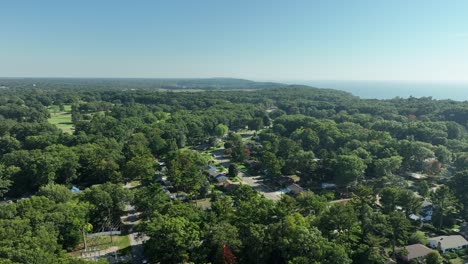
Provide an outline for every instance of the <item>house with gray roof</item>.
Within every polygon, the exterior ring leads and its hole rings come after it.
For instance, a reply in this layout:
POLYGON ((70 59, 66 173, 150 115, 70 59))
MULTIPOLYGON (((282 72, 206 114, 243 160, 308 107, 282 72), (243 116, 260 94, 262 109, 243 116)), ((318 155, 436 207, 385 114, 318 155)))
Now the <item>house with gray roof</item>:
POLYGON ((430 247, 436 249, 440 250, 442 253, 446 253, 448 251, 460 249, 465 248, 468 246, 468 242, 463 236, 459 235, 453 235, 449 236, 441 236, 430 238, 428 239, 430 247))

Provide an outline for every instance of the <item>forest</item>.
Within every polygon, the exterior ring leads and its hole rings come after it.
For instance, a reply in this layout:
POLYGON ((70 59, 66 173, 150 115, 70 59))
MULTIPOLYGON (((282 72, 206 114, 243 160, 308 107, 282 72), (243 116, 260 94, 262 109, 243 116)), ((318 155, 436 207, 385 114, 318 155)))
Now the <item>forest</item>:
POLYGON ((410 259, 410 245, 429 245, 432 237, 468 236, 468 133, 468 102, 409 97, 386 100, 363 99, 338 90, 231 79, 170 80, 0 79, 0 243, 0 263, 84 263, 98 259, 102 263, 140 263, 137 259, 150 263, 276 263, 280 264, 325 263, 336 264, 359 263, 464 263, 468 258, 467 243, 460 248, 447 251, 437 248, 418 259, 410 259), (122 236, 131 240, 115 252, 105 247, 98 258, 88 258, 90 242, 96 233, 118 231, 121 237, 109 235, 114 247, 122 236))

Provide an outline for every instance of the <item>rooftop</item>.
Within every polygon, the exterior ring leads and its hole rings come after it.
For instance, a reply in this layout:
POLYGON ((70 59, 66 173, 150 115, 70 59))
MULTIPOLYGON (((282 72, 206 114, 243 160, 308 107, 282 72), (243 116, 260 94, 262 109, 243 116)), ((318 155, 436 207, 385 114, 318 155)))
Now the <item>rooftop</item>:
MULTIPOLYGON (((421 244, 412 244, 414 245, 410 245, 403 247, 408 251, 408 255, 403 257, 406 258, 408 260, 416 259, 427 255, 431 252, 433 251, 433 250, 421 244)), ((398 249, 401 250, 402 248, 398 249)))
POLYGON ((294 193, 298 193, 303 192, 303 188, 297 184, 294 184, 296 183, 290 185, 286 188, 288 189, 292 192, 294 193))
POLYGON ((433 241, 436 243, 440 243, 442 248, 448 249, 452 248, 456 248, 460 246, 463 246, 468 245, 468 241, 460 235, 453 235, 449 236, 440 236, 427 239, 431 242, 433 241))

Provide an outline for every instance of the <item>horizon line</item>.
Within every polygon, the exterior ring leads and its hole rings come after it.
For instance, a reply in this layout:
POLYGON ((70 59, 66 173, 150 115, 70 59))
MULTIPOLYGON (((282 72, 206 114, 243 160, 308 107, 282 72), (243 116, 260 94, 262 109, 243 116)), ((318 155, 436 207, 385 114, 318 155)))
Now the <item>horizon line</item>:
POLYGON ((273 82, 278 83, 293 84, 289 82, 293 82, 362 82, 406 82, 411 83, 415 82, 422 83, 468 83, 468 79, 466 80, 445 80, 441 79, 433 80, 404 79, 325 79, 320 78, 304 79, 262 79, 239 77, 126 77, 112 77, 102 76, 98 77, 78 76, 0 76, 0 79, 130 79, 128 80, 135 79, 160 80, 182 80, 193 79, 197 80, 208 79, 234 79, 251 81, 258 82, 273 82))

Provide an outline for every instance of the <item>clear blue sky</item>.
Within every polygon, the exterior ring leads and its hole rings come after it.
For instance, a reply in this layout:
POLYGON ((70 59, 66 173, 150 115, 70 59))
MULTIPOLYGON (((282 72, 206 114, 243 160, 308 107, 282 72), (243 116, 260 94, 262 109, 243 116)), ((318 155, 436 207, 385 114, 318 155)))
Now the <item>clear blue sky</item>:
POLYGON ((317 79, 352 80, 468 80, 468 1, 393 0, 389 1, 279 0, 209 0, 131 1, 79 0, 75 1, 57 0, 5 0, 0 4, 0 76, 62 77, 238 77, 259 80, 312 80, 317 79))

